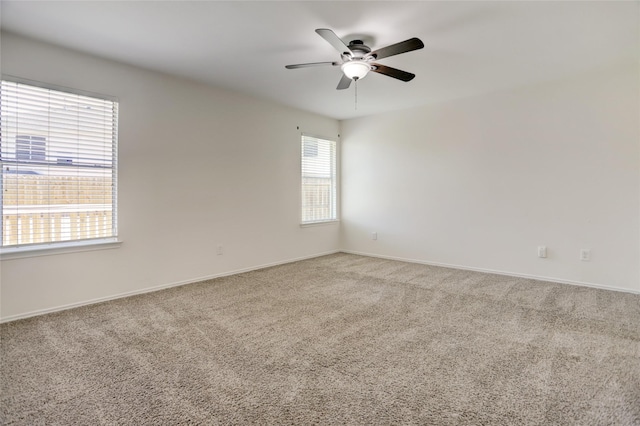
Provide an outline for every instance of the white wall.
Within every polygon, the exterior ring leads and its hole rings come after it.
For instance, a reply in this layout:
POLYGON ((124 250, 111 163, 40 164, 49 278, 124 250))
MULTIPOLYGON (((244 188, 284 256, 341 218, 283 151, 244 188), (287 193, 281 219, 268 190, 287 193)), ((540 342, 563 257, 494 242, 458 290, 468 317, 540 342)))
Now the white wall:
POLYGON ((5 320, 58 307, 231 272, 339 250, 339 225, 300 228, 299 223, 299 190, 300 132, 336 138, 340 127, 337 121, 165 75, 104 60, 3 33, 1 39, 2 73, 44 82, 118 97, 120 102, 119 141, 119 232, 123 245, 116 249, 18 259, 2 259, 0 263, 1 293, 1 317, 5 320), (224 245, 224 255, 216 256, 217 244, 224 245))
POLYGON ((622 66, 550 83, 342 123, 342 225, 300 228, 299 223, 299 132, 332 138, 340 131, 337 121, 180 79, 108 61, 3 33, 1 39, 2 73, 120 97, 119 163, 119 218, 122 247, 115 249, 0 261, 0 318, 5 320, 60 307, 344 249, 349 251, 640 291, 640 106, 637 64, 622 66), (592 248, 592 262, 578 261, 579 248, 592 248), (547 245, 549 258, 536 258, 537 245, 547 245), (215 255, 216 244, 224 245, 224 256, 215 255), (375 230, 379 240, 369 239, 375 230))
POLYGON ((342 122, 342 248, 348 251, 451 265, 636 291, 640 291, 640 153, 638 64, 628 64, 595 71, 563 80, 456 101, 433 107, 425 107, 342 122), (581 248, 592 249, 592 261, 582 263, 578 257, 581 248), (538 259, 535 248, 540 245, 548 246, 548 259, 538 259), (372 242, 370 232, 378 232, 378 240, 372 242))

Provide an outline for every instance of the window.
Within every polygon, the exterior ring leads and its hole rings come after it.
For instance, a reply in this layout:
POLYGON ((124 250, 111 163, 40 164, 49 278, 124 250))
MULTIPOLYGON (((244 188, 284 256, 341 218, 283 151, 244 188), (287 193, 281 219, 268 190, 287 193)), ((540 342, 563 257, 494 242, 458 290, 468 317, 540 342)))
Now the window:
POLYGON ((16 138, 16 155, 18 160, 25 161, 33 160, 34 161, 45 161, 45 137, 41 136, 18 135, 16 138))
POLYGON ((65 92, 14 81, 2 80, 0 95, 1 124, 0 129, 0 146, 2 222, 1 247, 6 248, 44 244, 56 247, 59 243, 86 240, 114 239, 117 235, 116 206, 116 176, 118 103, 112 100, 65 92))
POLYGON ((317 157, 318 155, 318 142, 316 139, 308 138, 303 138, 303 157, 317 157))
POLYGON ((337 220, 337 191, 336 142, 303 135, 302 139, 301 154, 302 202, 302 223, 307 224, 337 220))

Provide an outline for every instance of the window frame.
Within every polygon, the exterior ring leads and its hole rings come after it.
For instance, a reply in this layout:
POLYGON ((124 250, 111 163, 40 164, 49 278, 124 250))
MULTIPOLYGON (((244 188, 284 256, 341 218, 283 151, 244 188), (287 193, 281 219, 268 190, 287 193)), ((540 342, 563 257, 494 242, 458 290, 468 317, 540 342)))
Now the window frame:
POLYGON ((333 139, 323 136, 306 133, 301 133, 299 141, 299 161, 300 159, 299 170, 300 174, 299 181, 299 222, 301 227, 305 227, 332 224, 336 223, 340 221, 340 173, 339 138, 333 139), (304 221, 304 206, 303 204, 304 198, 303 194, 304 188, 303 164, 304 158, 313 158, 318 156, 320 148, 320 142, 324 141, 333 143, 334 161, 330 167, 332 167, 334 193, 333 196, 333 209, 335 213, 334 217, 324 219, 304 221), (305 138, 315 139, 318 143, 318 153, 314 156, 305 155, 305 138))
MULTIPOLYGON (((104 101, 112 102, 115 110, 115 117, 113 124, 111 154, 111 166, 106 168, 111 171, 112 186, 111 219, 111 236, 94 237, 70 240, 17 244, 4 246, 2 233, 0 236, 0 254, 3 260, 56 254, 107 249, 119 247, 122 242, 119 238, 118 227, 118 177, 119 113, 120 105, 117 97, 58 85, 31 80, 2 73, 1 78, 3 82, 13 83, 86 97, 104 101)), ((0 215, 4 209, 3 191, 0 189, 0 215)), ((0 188, 3 188, 4 170, 0 170, 0 188)), ((29 163, 29 160, 20 162, 17 157, 17 150, 15 162, 9 161, 10 164, 29 163)), ((4 232, 4 217, 0 217, 0 232, 4 232)), ((18 142, 16 139, 16 150, 18 142)))

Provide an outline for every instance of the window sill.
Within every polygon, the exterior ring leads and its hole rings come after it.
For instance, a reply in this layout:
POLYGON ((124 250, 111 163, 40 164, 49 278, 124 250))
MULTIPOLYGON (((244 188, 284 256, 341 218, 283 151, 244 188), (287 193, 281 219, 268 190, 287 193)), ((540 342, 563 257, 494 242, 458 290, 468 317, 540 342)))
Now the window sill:
POLYGON ((13 247, 0 249, 0 260, 8 260, 35 257, 63 254, 92 251, 119 248, 123 242, 113 238, 107 239, 101 239, 86 241, 77 241, 61 243, 32 245, 17 247, 13 247))
POLYGON ((336 220, 332 220, 322 221, 312 222, 302 223, 301 222, 300 227, 311 227, 323 225, 327 225, 338 224, 339 220, 337 218, 336 220))

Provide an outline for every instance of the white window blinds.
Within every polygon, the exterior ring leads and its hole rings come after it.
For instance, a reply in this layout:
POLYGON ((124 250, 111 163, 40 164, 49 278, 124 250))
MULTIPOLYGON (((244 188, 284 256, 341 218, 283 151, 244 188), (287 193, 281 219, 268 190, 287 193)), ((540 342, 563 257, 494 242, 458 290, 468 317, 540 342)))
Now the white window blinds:
POLYGON ((38 87, 22 83, 3 80, 1 84, 0 101, 1 114, 0 153, 2 188, 2 248, 36 244, 47 244, 79 240, 111 238, 117 236, 116 217, 116 173, 118 104, 114 101, 38 87))
POLYGON ((302 203, 302 224, 337 220, 337 184, 336 161, 336 142, 303 135, 301 149, 302 203))

